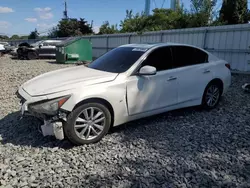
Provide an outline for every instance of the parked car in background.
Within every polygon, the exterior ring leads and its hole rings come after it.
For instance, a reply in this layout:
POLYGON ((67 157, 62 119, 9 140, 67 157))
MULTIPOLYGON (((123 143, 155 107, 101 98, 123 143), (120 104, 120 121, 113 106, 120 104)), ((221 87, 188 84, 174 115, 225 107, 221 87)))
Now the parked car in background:
POLYGON ((18 58, 23 59, 35 59, 43 57, 51 58, 55 58, 56 54, 56 45, 60 43, 62 41, 60 40, 42 40, 44 41, 39 41, 35 43, 31 44, 25 43, 20 44, 17 50, 17 54, 18 58))
POLYGON ((0 44, 6 47, 11 45, 7 42, 0 41, 0 44))
POLYGON ((1 56, 5 53, 5 49, 3 44, 0 44, 0 56, 1 56))
POLYGON ((17 51, 18 47, 15 47, 8 53, 14 57, 17 57, 17 51))
POLYGON ((15 47, 11 45, 7 42, 4 42, 0 41, 0 44, 3 45, 4 45, 5 51, 4 53, 8 53, 12 51, 15 47))
POLYGON ((130 44, 121 46, 108 52, 91 63, 87 66, 80 66, 63 69, 46 73, 28 81, 21 86, 18 91, 18 95, 21 100, 22 108, 22 114, 30 114, 44 120, 44 124, 42 128, 43 135, 54 135, 59 139, 63 139, 65 134, 68 139, 77 145, 93 143, 101 140, 111 127, 116 126, 134 120, 172 110, 192 106, 201 105, 207 109, 215 108, 219 102, 221 97, 227 90, 231 83, 231 76, 230 65, 225 61, 200 48, 190 45, 170 43, 162 43, 160 44, 130 44))
POLYGON ((8 42, 0 41, 0 44, 3 45, 9 45, 9 43, 8 42))

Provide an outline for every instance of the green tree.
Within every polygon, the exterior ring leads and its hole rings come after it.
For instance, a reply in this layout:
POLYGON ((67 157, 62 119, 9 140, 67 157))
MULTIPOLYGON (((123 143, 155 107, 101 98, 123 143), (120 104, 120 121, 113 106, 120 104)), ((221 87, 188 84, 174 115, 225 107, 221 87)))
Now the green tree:
POLYGON ((15 40, 19 39, 20 37, 17 35, 12 35, 10 38, 10 39, 15 40))
POLYGON ((220 19, 221 21, 226 23, 227 24, 237 24, 248 23, 249 20, 248 17, 247 0, 224 0, 220 11, 220 19))
POLYGON ((182 5, 182 7, 178 7, 176 11, 174 11, 170 9, 165 9, 163 8, 159 9, 155 9, 153 10, 153 14, 147 17, 144 13, 140 14, 138 13, 134 15, 132 11, 128 11, 127 10, 125 19, 121 22, 121 32, 138 32, 155 31, 171 29, 186 28, 189 24, 190 18, 189 20, 190 15, 184 10, 182 5))
POLYGON ((78 22, 78 26, 80 31, 82 35, 90 34, 94 33, 93 32, 92 26, 89 25, 87 21, 86 22, 84 18, 80 18, 78 22))
POLYGON ((206 26, 212 24, 214 18, 216 14, 216 13, 214 10, 215 7, 217 3, 217 0, 191 0, 191 9, 190 22, 189 27, 199 27, 206 26))
POLYGON ((97 34, 112 34, 117 33, 120 31, 117 29, 117 25, 110 25, 108 21, 105 21, 101 26, 99 30, 99 33, 97 34))
POLYGON ((77 35, 76 32, 79 28, 78 29, 77 19, 63 19, 59 22, 58 27, 58 37, 64 37, 75 36, 77 35))
POLYGON ((90 25, 84 19, 80 18, 80 20, 78 20, 74 18, 69 18, 71 19, 63 19, 58 23, 57 28, 57 29, 52 30, 51 34, 55 37, 67 37, 74 36, 85 35, 93 33, 93 31, 90 25), (58 36, 55 36, 56 35, 58 36))
POLYGON ((146 17, 144 13, 138 14, 140 13, 138 13, 134 15, 132 12, 132 10, 127 10, 126 12, 126 16, 124 20, 120 22, 121 32, 141 32, 146 31, 147 19, 147 15, 146 17))
POLYGON ((153 15, 149 16, 147 19, 146 30, 149 31, 165 30, 172 29, 176 29, 185 28, 188 26, 189 22, 189 14, 186 12, 180 7, 175 11, 170 9, 154 9, 153 11, 153 15))
POLYGON ((10 38, 6 35, 0 35, 0 39, 4 39, 5 40, 10 38))
POLYGON ((58 36, 58 31, 59 33, 58 27, 53 27, 48 33, 48 38, 57 38, 58 36))
POLYGON ((250 10, 248 10, 247 15, 247 20, 249 23, 250 19, 250 10))
POLYGON ((18 38, 23 39, 28 39, 29 36, 21 36, 18 38))
POLYGON ((44 40, 48 39, 48 36, 44 35, 42 36, 40 36, 39 39, 44 40))
POLYGON ((39 38, 39 34, 36 28, 34 31, 32 31, 28 37, 28 39, 35 39, 39 38))

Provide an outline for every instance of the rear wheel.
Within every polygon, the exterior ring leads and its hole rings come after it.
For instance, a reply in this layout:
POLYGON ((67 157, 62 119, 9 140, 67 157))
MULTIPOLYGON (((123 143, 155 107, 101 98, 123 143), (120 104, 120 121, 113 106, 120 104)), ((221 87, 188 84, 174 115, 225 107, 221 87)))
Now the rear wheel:
POLYGON ((223 89, 221 84, 217 82, 213 82, 209 84, 206 88, 203 95, 203 99, 202 104, 205 109, 211 109, 215 108, 218 104, 220 100, 222 92, 222 88, 223 89))
POLYGON ((105 105, 98 103, 86 103, 72 111, 69 116, 68 115, 67 121, 64 127, 67 138, 73 143, 78 145, 95 143, 96 142, 100 141, 107 133, 110 127, 111 123, 111 115, 108 109, 105 105))
POLYGON ((22 54, 22 50, 21 49, 17 49, 17 57, 18 59, 22 59, 23 58, 22 54))
POLYGON ((38 54, 36 52, 30 51, 29 53, 28 51, 27 57, 29 60, 33 60, 38 58, 38 54))

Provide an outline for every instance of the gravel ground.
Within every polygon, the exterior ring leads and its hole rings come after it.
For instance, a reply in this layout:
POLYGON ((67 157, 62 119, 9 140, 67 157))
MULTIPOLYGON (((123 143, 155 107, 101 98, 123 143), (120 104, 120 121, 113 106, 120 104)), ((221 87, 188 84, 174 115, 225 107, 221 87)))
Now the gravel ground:
POLYGON ((229 91, 223 98, 219 106, 215 109, 209 112, 194 108, 183 109, 129 123, 115 128, 99 143, 92 145, 74 147, 67 141, 58 141, 51 137, 43 137, 38 130, 39 122, 34 118, 29 117, 19 120, 18 101, 14 94, 20 84, 33 77, 42 73, 71 65, 58 65, 45 60, 31 61, 12 60, 8 57, 1 57, 0 62, 0 172, 0 187, 135 187, 239 187, 250 187, 250 125, 249 121, 250 105, 250 94, 244 93, 241 89, 241 85, 250 80, 250 76, 235 75, 232 80, 233 84, 229 91))

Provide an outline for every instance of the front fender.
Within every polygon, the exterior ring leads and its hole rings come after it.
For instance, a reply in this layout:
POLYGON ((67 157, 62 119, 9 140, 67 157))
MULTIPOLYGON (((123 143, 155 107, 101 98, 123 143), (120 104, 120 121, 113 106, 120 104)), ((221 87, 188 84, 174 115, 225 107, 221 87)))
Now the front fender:
POLYGON ((126 87, 125 82, 124 82, 112 81, 114 82, 110 82, 99 84, 94 85, 90 86, 81 88, 83 89, 75 90, 70 98, 61 108, 64 110, 71 112, 77 104, 81 103, 82 101, 90 99, 95 98, 103 99, 110 103, 113 109, 114 113, 114 126, 121 124, 126 120, 128 116, 126 98, 126 87))

